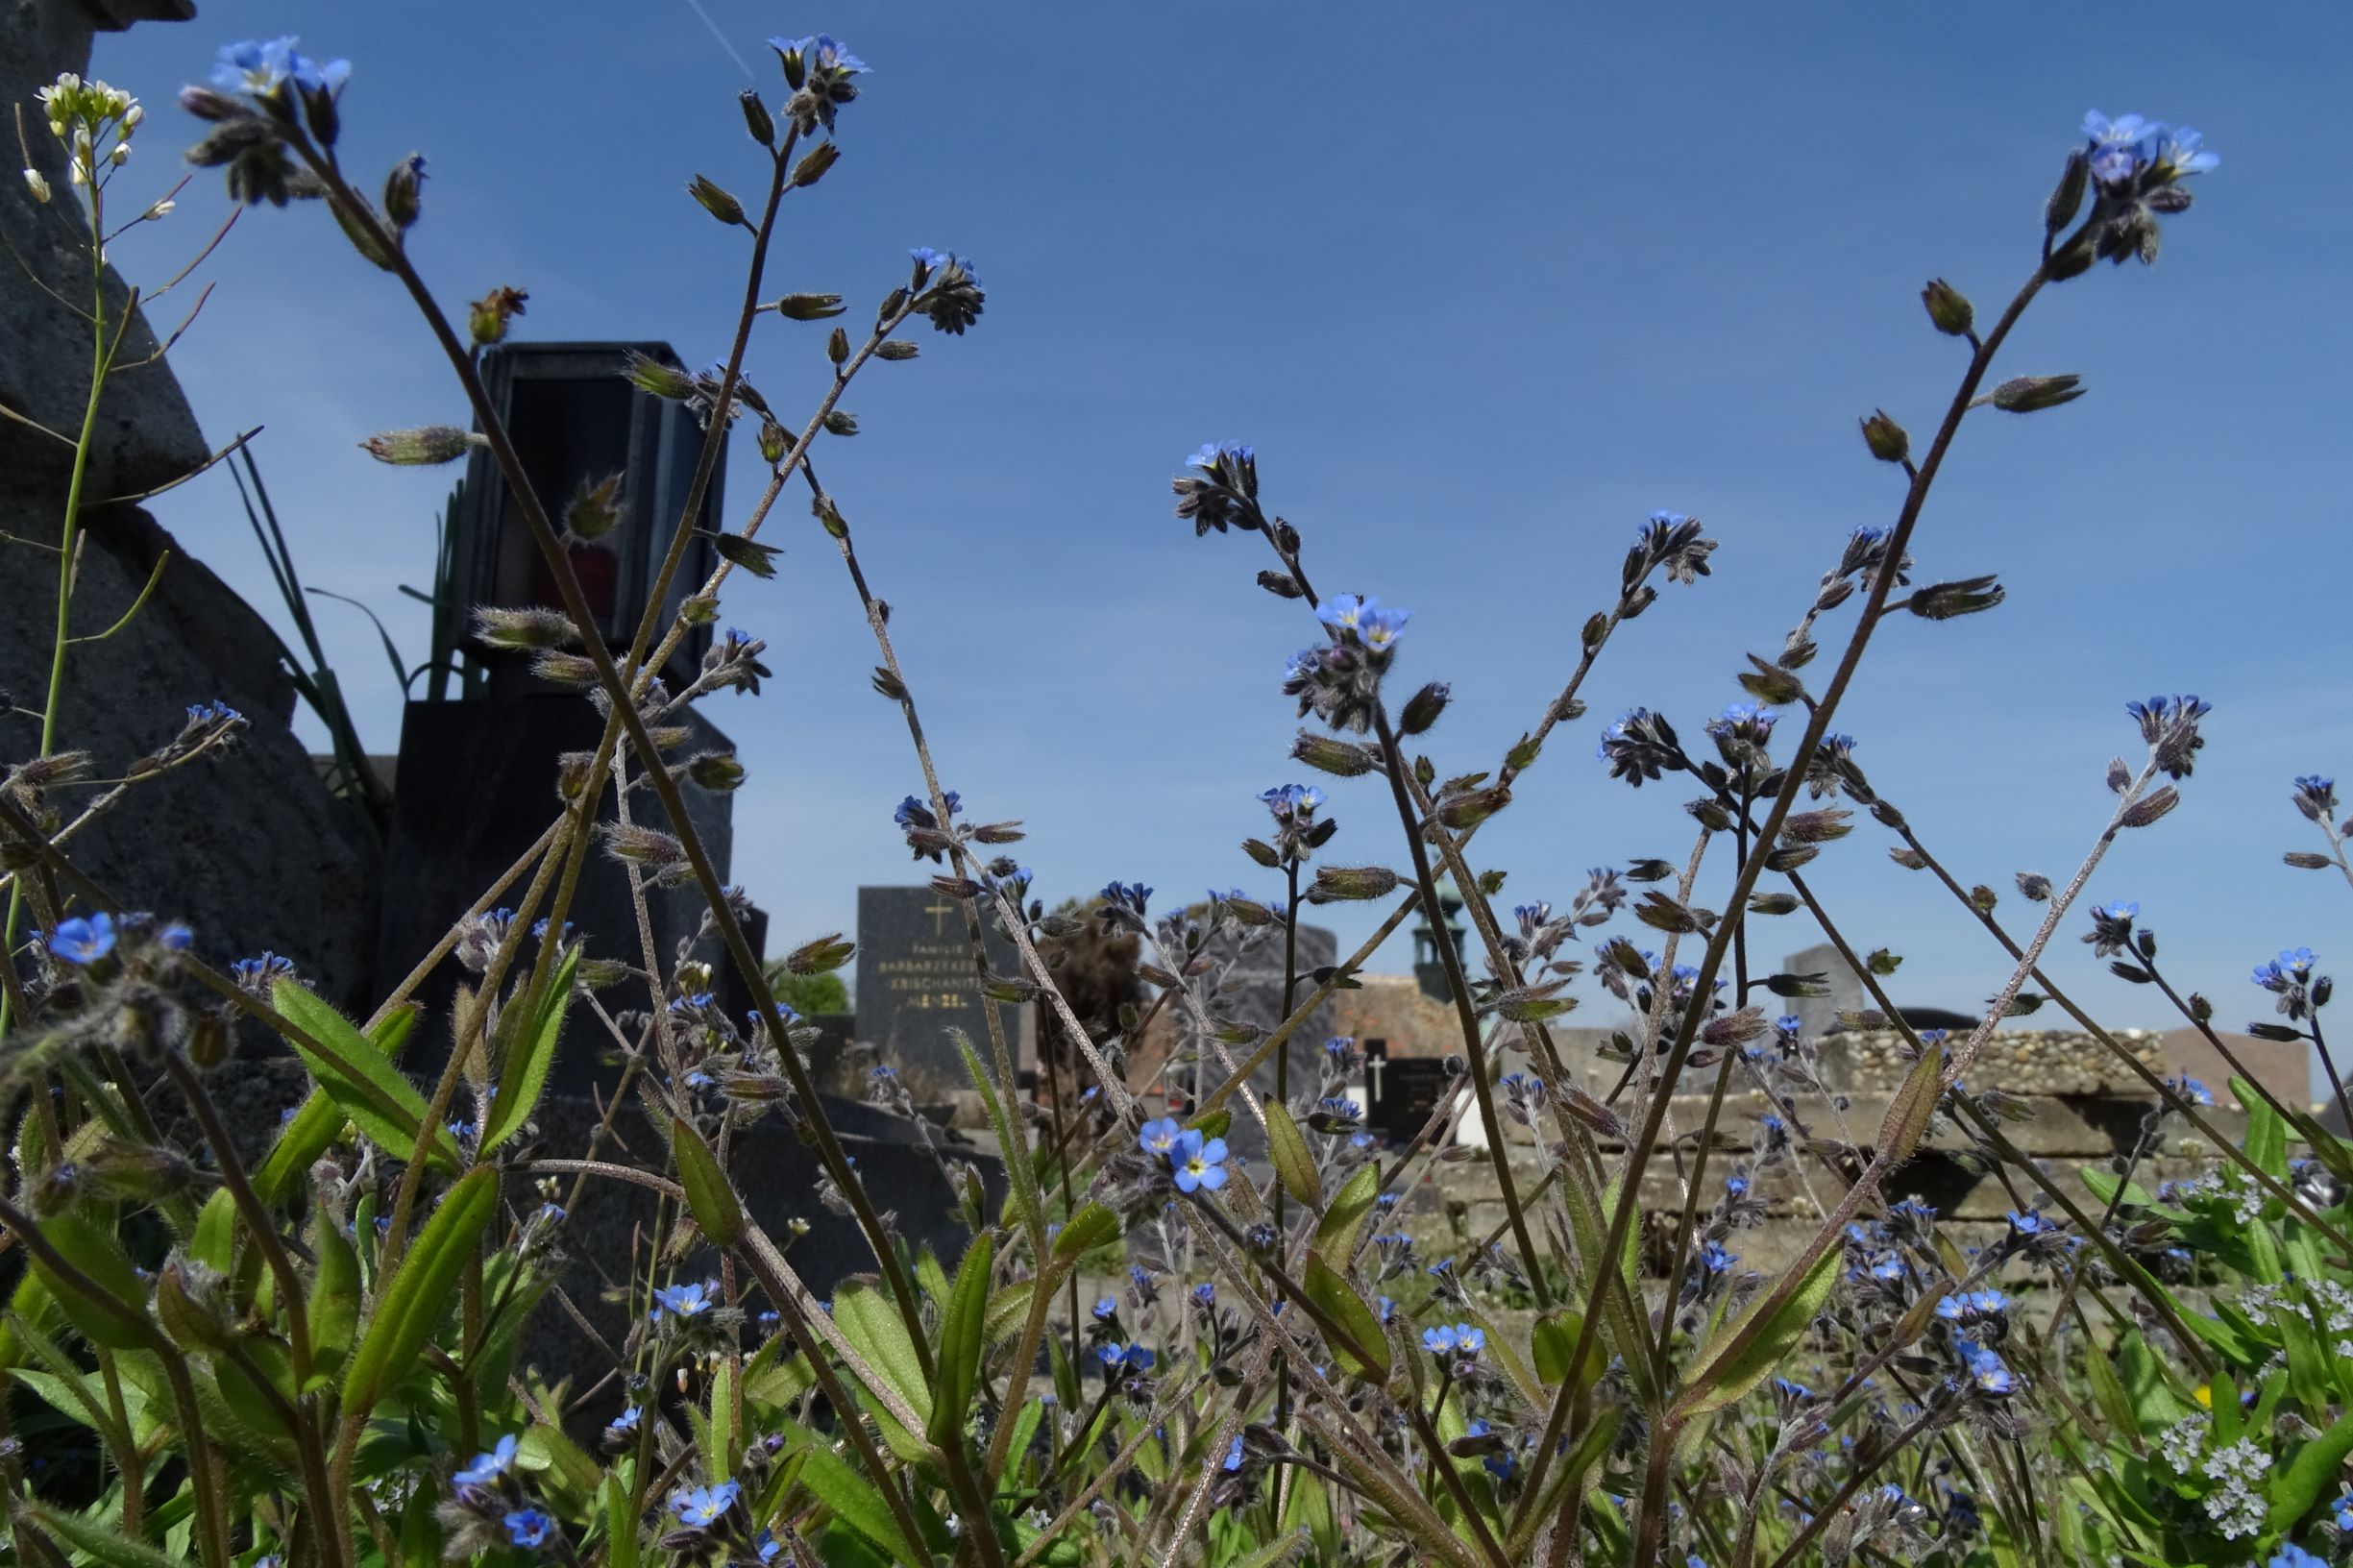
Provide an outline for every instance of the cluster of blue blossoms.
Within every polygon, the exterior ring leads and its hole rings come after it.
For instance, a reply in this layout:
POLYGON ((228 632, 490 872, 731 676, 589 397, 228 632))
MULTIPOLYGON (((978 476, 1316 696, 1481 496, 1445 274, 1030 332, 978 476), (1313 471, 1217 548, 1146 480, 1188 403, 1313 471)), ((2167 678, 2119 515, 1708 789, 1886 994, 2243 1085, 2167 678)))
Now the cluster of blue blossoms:
POLYGON ((1230 1154, 1223 1138, 1206 1138, 1199 1130, 1185 1128, 1173 1118, 1163 1118, 1146 1123, 1139 1133, 1139 1146, 1144 1153, 1164 1162, 1178 1190, 1189 1195, 1204 1189, 1214 1191, 1224 1186, 1229 1176, 1224 1164, 1230 1154))

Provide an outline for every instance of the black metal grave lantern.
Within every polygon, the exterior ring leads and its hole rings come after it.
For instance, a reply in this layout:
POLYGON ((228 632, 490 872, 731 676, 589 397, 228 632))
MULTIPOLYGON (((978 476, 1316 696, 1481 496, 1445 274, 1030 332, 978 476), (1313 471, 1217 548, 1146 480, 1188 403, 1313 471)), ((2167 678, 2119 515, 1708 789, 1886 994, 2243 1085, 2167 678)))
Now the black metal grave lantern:
MULTIPOLYGON (((667 343, 524 343, 495 345, 482 356, 483 380, 537 497, 559 528, 575 494, 620 473, 620 522, 600 538, 571 543, 571 562, 609 649, 625 650, 641 622, 692 485, 705 433, 687 406, 642 390, 625 374, 630 354, 683 369, 667 343)), ((466 696, 519 696, 551 689, 529 672, 529 655, 484 648, 469 636, 472 607, 561 607, 552 575, 490 452, 477 446, 450 507, 449 576, 442 597, 456 612, 438 617, 445 642, 434 653, 461 671, 466 696)), ((660 631, 667 631, 684 599, 700 588, 717 563, 710 538, 723 510, 724 432, 720 460, 694 525, 698 528, 663 599, 660 631)), ((661 673, 675 690, 694 679, 710 640, 709 626, 692 627, 661 673)))
MULTIPOLYGON (((529 654, 487 648, 470 638, 473 608, 562 607, 552 576, 491 453, 478 446, 450 502, 436 588, 435 661, 457 677, 455 701, 437 679, 431 697, 406 704, 385 844, 375 967, 386 981, 414 968, 489 883, 534 845, 556 806, 555 782, 563 758, 596 749, 605 722, 582 694, 534 675, 529 654)), ((570 541, 570 558, 608 649, 625 652, 646 612, 687 499, 704 437, 692 411, 638 388, 625 373, 631 353, 674 368, 679 362, 666 344, 650 343, 502 343, 483 355, 483 380, 534 492, 560 528, 573 496, 619 472, 618 518, 596 538, 570 541)), ((621 866, 595 853, 583 865, 569 918, 593 955, 639 960, 636 904, 621 866)), ((658 626, 666 632, 685 598, 700 589, 717 561, 709 536, 722 506, 723 451, 678 571, 663 597, 658 626)), ((697 887, 649 888, 646 908, 661 963, 697 941, 705 903, 697 887)), ((685 801, 697 834, 724 879, 732 848, 731 795, 689 790, 685 801)), ((559 1095, 612 1089, 618 1069, 586 1046, 560 1054, 548 1087, 559 1095)), ((694 626, 660 672, 674 693, 693 683, 709 644, 709 627, 694 626)), ((743 983, 715 941, 694 949, 720 971, 714 990, 737 1013, 750 1005, 743 983)), ((446 1015, 460 977, 456 961, 445 960, 414 995, 429 1010, 446 1015)), ((676 717, 691 732, 686 751, 732 750, 726 736, 691 707, 676 717)), ((634 796, 635 821, 659 821, 660 809, 649 793, 634 796)), ((405 1066, 428 1071, 445 1039, 428 1041, 405 1066)), ((764 946, 765 917, 753 910, 746 927, 755 954, 764 946)), ((615 820, 610 793, 598 803, 600 821, 615 820)))

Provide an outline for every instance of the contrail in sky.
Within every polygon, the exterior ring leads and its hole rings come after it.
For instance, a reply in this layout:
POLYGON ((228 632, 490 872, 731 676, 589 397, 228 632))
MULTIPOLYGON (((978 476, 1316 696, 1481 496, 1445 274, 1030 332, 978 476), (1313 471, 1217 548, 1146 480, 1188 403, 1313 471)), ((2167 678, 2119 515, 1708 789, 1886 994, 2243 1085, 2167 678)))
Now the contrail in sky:
POLYGON ((686 0, 692 8, 748 78, 757 81, 753 72, 735 48, 727 37, 717 25, 699 0, 686 0))

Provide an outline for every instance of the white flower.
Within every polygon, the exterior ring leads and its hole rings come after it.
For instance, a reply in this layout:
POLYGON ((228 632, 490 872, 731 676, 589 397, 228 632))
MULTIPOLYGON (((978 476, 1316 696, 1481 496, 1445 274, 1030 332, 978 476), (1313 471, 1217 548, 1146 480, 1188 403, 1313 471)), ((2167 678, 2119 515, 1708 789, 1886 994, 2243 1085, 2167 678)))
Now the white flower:
POLYGON ((38 203, 47 204, 51 199, 51 187, 43 175, 36 169, 28 167, 23 170, 23 178, 34 199, 38 203))
POLYGON ((142 216, 144 221, 154 221, 159 220, 169 214, 176 208, 176 202, 167 198, 159 200, 149 208, 142 216))
POLYGON ((2160 1450, 2168 1465, 2177 1473, 2186 1476, 2191 1474, 2204 1449, 2212 1418, 2204 1412, 2193 1412, 2168 1429, 2160 1437, 2160 1450))

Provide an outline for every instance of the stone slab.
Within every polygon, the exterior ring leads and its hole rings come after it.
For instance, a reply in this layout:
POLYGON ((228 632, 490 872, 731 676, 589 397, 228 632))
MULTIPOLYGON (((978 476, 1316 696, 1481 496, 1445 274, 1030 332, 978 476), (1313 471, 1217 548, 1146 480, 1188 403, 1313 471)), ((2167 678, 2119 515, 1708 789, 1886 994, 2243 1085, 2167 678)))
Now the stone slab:
MULTIPOLYGON (((876 1052, 875 1060, 895 1067, 919 1104, 960 1107, 959 1120, 974 1119, 977 1099, 952 1036, 960 1031, 986 1059, 990 1048, 986 1005, 961 905, 926 886, 859 888, 857 930, 856 1041, 876 1052)), ((998 934, 989 930, 983 938, 991 972, 1009 977, 1022 973, 1017 950, 998 934)), ((997 1008, 1002 1026, 1017 1036, 1031 1025, 1032 1008, 1008 1005, 997 1008)), ((1017 1073, 1031 1054, 1015 1039, 1017 1073)))

